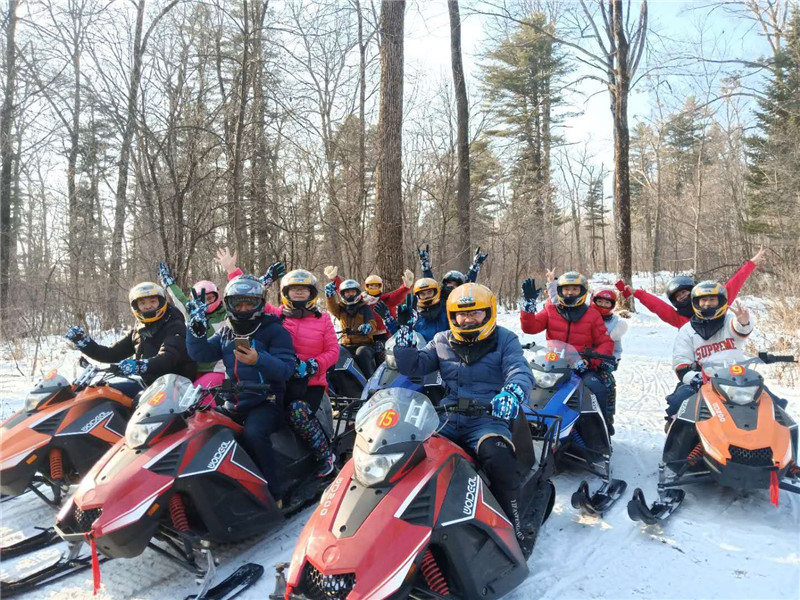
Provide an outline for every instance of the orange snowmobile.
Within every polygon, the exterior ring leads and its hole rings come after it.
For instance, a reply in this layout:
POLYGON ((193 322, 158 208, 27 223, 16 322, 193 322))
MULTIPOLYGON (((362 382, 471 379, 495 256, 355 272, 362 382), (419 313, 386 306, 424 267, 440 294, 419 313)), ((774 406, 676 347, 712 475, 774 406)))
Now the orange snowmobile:
POLYGON ((679 486, 712 480, 723 486, 741 490, 769 489, 771 502, 777 507, 780 489, 800 494, 798 483, 799 470, 797 464, 798 426, 765 388, 763 377, 754 369, 756 365, 795 361, 793 356, 777 356, 762 352, 756 357, 748 357, 739 350, 727 350, 708 357, 702 366, 703 383, 697 394, 683 402, 668 432, 659 469, 658 500, 648 508, 641 489, 637 488, 628 504, 628 514, 633 520, 653 524, 666 519, 683 501, 685 493, 679 486))
MULTIPOLYGON (((120 376, 115 365, 104 368, 89 364, 83 357, 80 364, 85 369, 72 384, 55 370, 39 381, 26 397, 24 407, 0 425, 0 490, 4 502, 29 491, 53 507, 57 507, 70 486, 76 483, 109 448, 124 436, 126 424, 133 411, 133 399, 106 384, 109 378, 120 376), (49 488, 51 498, 46 494, 49 488)), ((36 527, 37 534, 0 549, 0 557, 4 559, 49 545, 57 537, 53 529, 36 527)))

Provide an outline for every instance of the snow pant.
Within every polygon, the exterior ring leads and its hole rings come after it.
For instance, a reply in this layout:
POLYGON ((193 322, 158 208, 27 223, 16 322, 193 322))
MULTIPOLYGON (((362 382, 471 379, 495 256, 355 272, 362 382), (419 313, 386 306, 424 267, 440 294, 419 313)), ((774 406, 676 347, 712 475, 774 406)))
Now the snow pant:
POLYGON ((368 379, 370 378, 376 369, 376 362, 375 351, 372 345, 362 345, 358 346, 346 346, 350 351, 354 353, 356 363, 364 376, 368 379))
POLYGON ((328 458, 331 452, 330 443, 318 420, 315 415, 321 403, 325 388, 321 386, 307 386, 308 379, 293 379, 288 382, 285 397, 288 421, 295 432, 311 449, 316 459, 320 462, 328 458))
POLYGON ((684 384, 679 382, 673 392, 666 397, 667 405, 666 412, 667 418, 676 415, 684 401, 696 394, 697 394, 698 390, 694 385, 684 384))
POLYGON ((136 399, 137 395, 142 392, 145 388, 144 384, 137 380, 120 377, 113 377, 108 382, 108 386, 119 391, 131 399, 136 399))
POLYGON ((603 380, 600 373, 593 371, 587 371, 582 378, 584 384, 595 396, 604 418, 608 416, 608 406, 609 390, 606 384, 603 380))
POLYGON ((282 417, 278 408, 274 402, 258 404, 244 413, 236 413, 233 417, 244 425, 242 440, 243 446, 259 468, 267 483, 274 500, 278 501, 282 496, 282 486, 279 480, 275 464, 275 459, 270 436, 281 428, 282 417))
POLYGON ((508 421, 486 416, 478 416, 472 417, 459 414, 443 415, 439 418, 444 422, 439 433, 458 444, 471 450, 477 457, 489 481, 491 491, 512 523, 518 537, 522 537, 522 526, 519 512, 521 483, 517 468, 517 463, 511 439, 512 435, 508 421))
POLYGON ((607 397, 605 418, 608 430, 610 435, 613 435, 614 431, 615 402, 616 398, 616 388, 614 376, 612 372, 603 371, 599 371, 596 373, 605 386, 607 391, 607 397))

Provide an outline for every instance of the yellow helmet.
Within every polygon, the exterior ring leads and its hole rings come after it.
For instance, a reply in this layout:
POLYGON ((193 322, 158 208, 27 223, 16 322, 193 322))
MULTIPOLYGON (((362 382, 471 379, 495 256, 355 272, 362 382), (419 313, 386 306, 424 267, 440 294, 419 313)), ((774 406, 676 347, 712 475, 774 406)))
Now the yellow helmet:
POLYGON ((562 274, 557 281, 557 297, 560 305, 566 307, 579 307, 586 303, 589 289, 587 280, 584 276, 577 272, 572 271, 562 274), (579 286, 581 290, 579 295, 567 297, 563 295, 563 286, 579 286))
POLYGON ((490 336, 496 329, 497 303, 496 297, 490 289, 485 286, 474 283, 467 283, 459 286, 449 293, 446 304, 449 326, 454 338, 462 342, 475 342, 483 340, 490 336), (468 312, 482 310, 487 313, 482 323, 474 326, 462 327, 457 324, 455 316, 459 312, 468 312))
POLYGON ((383 283, 382 278, 376 275, 369 275, 365 280, 365 289, 367 293, 371 296, 377 297, 381 295, 383 290, 383 283))
POLYGON ((129 292, 128 298, 134 315, 136 319, 145 324, 154 322, 162 318, 166 312, 167 308, 166 294, 163 288, 155 283, 151 282, 143 282, 134 286, 129 292), (159 301, 158 307, 151 311, 143 312, 139 310, 137 301, 148 297, 157 297, 159 301))
POLYGON ((313 310, 318 295, 317 280, 315 276, 307 270, 299 269, 295 269, 285 274, 280 283, 280 292, 281 302, 283 306, 290 310, 297 309, 313 310), (288 288, 291 286, 306 286, 310 288, 311 294, 307 300, 299 301, 292 301, 288 296, 288 288))
POLYGON ((413 287, 413 294, 417 299, 417 306, 422 309, 427 309, 439 303, 441 298, 441 284, 432 278, 421 278, 416 281, 413 287), (432 297, 422 300, 417 297, 417 294, 423 291, 432 289, 436 292, 432 297))
POLYGON ((703 281, 694 286, 691 292, 691 303, 693 311, 696 317, 702 320, 713 320, 724 316, 728 308, 728 299, 726 287, 714 281, 703 281), (704 309, 700 308, 699 301, 701 298, 715 296, 718 298, 718 306, 704 309))

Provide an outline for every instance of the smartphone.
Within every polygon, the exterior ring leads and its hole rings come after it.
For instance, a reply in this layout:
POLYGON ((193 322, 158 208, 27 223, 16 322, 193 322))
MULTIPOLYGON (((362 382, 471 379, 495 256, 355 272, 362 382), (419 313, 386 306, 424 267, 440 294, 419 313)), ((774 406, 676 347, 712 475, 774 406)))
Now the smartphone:
POLYGON ((235 349, 243 350, 247 350, 250 346, 249 340, 245 338, 239 338, 235 339, 235 349))

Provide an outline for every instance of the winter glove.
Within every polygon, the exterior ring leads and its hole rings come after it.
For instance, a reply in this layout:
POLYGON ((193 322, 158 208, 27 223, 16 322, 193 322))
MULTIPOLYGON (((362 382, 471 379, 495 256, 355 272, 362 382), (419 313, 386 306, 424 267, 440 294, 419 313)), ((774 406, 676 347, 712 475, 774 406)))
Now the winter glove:
POLYGON ((175 278, 171 274, 168 266, 166 262, 160 262, 158 272, 161 284, 165 288, 175 284, 175 278))
POLYGON ((335 296, 336 294, 336 285, 334 281, 331 281, 331 282, 325 285, 324 289, 326 297, 330 298, 335 296))
POLYGON ((428 271, 431 269, 430 256, 430 249, 427 243, 425 249, 418 248, 418 254, 421 266, 423 271, 428 271))
POLYGON ((375 352, 375 353, 379 354, 379 353, 383 352, 385 347, 383 342, 379 341, 374 343, 373 348, 375 352))
POLYGON ((398 306, 397 311, 397 321, 402 326, 410 325, 412 321, 413 311, 412 307, 413 299, 411 294, 406 296, 406 301, 398 306))
POLYGON ((492 416, 499 419, 512 420, 516 417, 519 411, 519 406, 524 400, 524 393, 522 389, 518 384, 511 383, 504 386, 501 392, 494 397, 491 402, 492 406, 492 416))
POLYGON ((573 365, 573 370, 576 374, 581 375, 585 374, 589 369, 588 363, 582 359, 573 365))
POLYGON ((384 302, 379 301, 374 305, 373 309, 384 321, 391 317, 390 312, 388 308, 384 302))
POLYGON ((625 299, 629 298, 632 294, 630 290, 629 286, 627 286, 623 280, 618 280, 615 284, 615 286, 622 294, 625 299))
POLYGON ((129 358, 118 363, 117 367, 120 373, 127 376, 144 374, 147 371, 149 362, 148 360, 137 360, 129 358))
POLYGON ((477 247, 473 260, 472 267, 471 265, 471 270, 473 270, 477 273, 488 256, 488 252, 484 253, 480 252, 480 247, 477 247))
POLYGON ((358 328, 358 332, 363 335, 366 336, 370 335, 373 330, 373 326, 368 323, 367 323, 360 325, 358 328))
POLYGON ((79 326, 73 326, 67 332, 64 337, 75 345, 79 350, 85 347, 92 341, 83 328, 79 326))
POLYGON ((300 360, 297 365, 295 372, 295 376, 299 378, 304 378, 314 376, 319 370, 319 366, 317 360, 313 358, 309 358, 307 361, 300 360))
POLYGON ((617 366, 616 361, 604 360, 600 362, 598 369, 600 372, 609 374, 616 370, 617 366))
POLYGON ((265 274, 265 275, 260 278, 261 283, 268 288, 276 280, 281 278, 286 272, 285 264, 279 261, 270 265, 265 274))
POLYGON ((703 380, 702 373, 694 371, 688 371, 684 376, 682 380, 684 384, 689 385, 698 390, 703 384, 703 380))
POLYGON ((199 296, 193 288, 192 291, 193 300, 189 301, 186 306, 189 318, 187 324, 193 336, 197 338, 202 338, 206 336, 208 330, 207 305, 205 302, 205 289, 201 290, 199 296))
POLYGON ((338 267, 334 266, 326 266, 324 269, 324 274, 332 281, 336 279, 338 272, 338 267))
POLYGON ((415 347, 416 343, 415 339, 412 329, 406 325, 400 327, 395 335, 395 347, 415 347))
POLYGON ((535 280, 530 278, 524 280, 522 284, 523 301, 521 311, 528 313, 535 313, 535 304, 538 297, 541 292, 541 288, 536 288, 535 280))
POLYGON ((414 281, 414 274, 411 270, 407 269, 404 272, 402 279, 403 285, 407 288, 412 288, 414 281))

